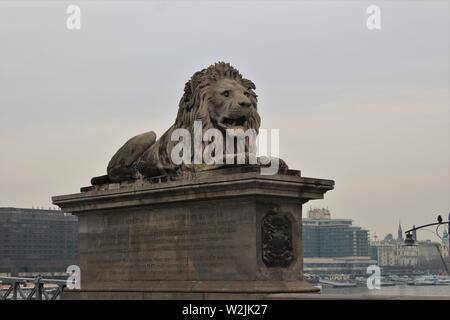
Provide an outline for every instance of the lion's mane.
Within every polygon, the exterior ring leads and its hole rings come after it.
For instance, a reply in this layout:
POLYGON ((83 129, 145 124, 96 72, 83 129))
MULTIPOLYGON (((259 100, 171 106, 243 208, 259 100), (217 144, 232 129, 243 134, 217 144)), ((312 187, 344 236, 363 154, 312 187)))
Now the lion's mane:
POLYGON ((213 82, 226 78, 233 80, 239 83, 243 86, 248 89, 254 107, 253 112, 245 125, 245 129, 254 129, 258 132, 261 120, 257 110, 257 96, 253 90, 257 88, 251 80, 243 78, 239 71, 233 67, 228 63, 218 62, 194 74, 189 81, 185 84, 184 93, 179 103, 179 108, 175 123, 175 128, 183 128, 190 129, 195 121, 202 121, 204 130, 211 128, 216 128, 216 124, 213 123, 208 112, 208 103, 210 103, 208 93, 209 88, 213 82))

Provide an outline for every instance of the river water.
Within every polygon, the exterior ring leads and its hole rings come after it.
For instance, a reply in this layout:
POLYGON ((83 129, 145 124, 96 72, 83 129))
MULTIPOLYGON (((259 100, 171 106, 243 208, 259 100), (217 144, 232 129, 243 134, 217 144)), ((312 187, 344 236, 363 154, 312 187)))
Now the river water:
POLYGON ((450 298, 450 285, 428 286, 400 285, 390 286, 382 287, 379 289, 375 289, 371 290, 363 286, 359 287, 347 288, 335 288, 323 286, 321 294, 325 295, 361 295, 370 296, 374 295, 379 296, 405 296, 406 299, 408 296, 437 297, 446 297, 450 298))

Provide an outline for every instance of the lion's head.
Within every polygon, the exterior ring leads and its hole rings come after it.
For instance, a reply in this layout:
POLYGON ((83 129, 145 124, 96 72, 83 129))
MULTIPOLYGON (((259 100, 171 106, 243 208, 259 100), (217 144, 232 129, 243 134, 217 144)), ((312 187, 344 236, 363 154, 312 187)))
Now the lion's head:
POLYGON ((257 133, 260 126, 260 117, 257 111, 257 96, 254 91, 255 87, 253 82, 242 77, 238 70, 233 67, 228 63, 219 62, 212 65, 207 68, 195 73, 185 85, 184 94, 180 101, 178 113, 175 123, 175 127, 180 128, 190 128, 195 120, 202 121, 204 129, 215 128, 222 130, 229 129, 254 129, 257 133))

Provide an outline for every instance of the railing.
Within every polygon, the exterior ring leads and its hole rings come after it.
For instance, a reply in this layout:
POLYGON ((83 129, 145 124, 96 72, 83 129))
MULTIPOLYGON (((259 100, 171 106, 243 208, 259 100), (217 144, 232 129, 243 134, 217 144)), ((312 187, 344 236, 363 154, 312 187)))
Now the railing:
POLYGON ((56 300, 61 298, 67 283, 67 280, 49 279, 45 279, 41 277, 31 278, 7 277, 0 277, 0 284, 9 286, 4 290, 0 290, 0 300, 56 300), (25 288, 28 289, 27 285, 34 282, 34 287, 26 292, 25 288), (45 287, 45 284, 53 284, 57 286, 52 288, 45 287))

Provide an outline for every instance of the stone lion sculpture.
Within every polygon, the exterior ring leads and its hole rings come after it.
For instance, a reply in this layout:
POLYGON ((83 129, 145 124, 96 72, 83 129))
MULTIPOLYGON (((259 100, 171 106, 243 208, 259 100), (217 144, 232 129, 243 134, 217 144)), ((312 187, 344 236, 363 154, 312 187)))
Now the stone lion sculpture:
POLYGON ((189 81, 185 84, 184 93, 179 103, 178 113, 174 124, 158 139, 153 131, 147 132, 134 137, 128 141, 117 151, 108 164, 106 176, 96 177, 91 180, 93 185, 111 182, 119 182, 143 177, 147 178, 170 175, 176 175, 184 171, 192 171, 205 170, 205 165, 175 165, 170 157, 173 148, 177 142, 170 139, 174 129, 184 128, 192 132, 194 121, 201 121, 204 130, 211 128, 218 129, 225 134, 226 129, 254 129, 257 133, 260 126, 260 117, 257 111, 257 96, 254 91, 255 87, 253 82, 242 77, 238 70, 233 67, 228 63, 218 62, 194 74, 189 81))

